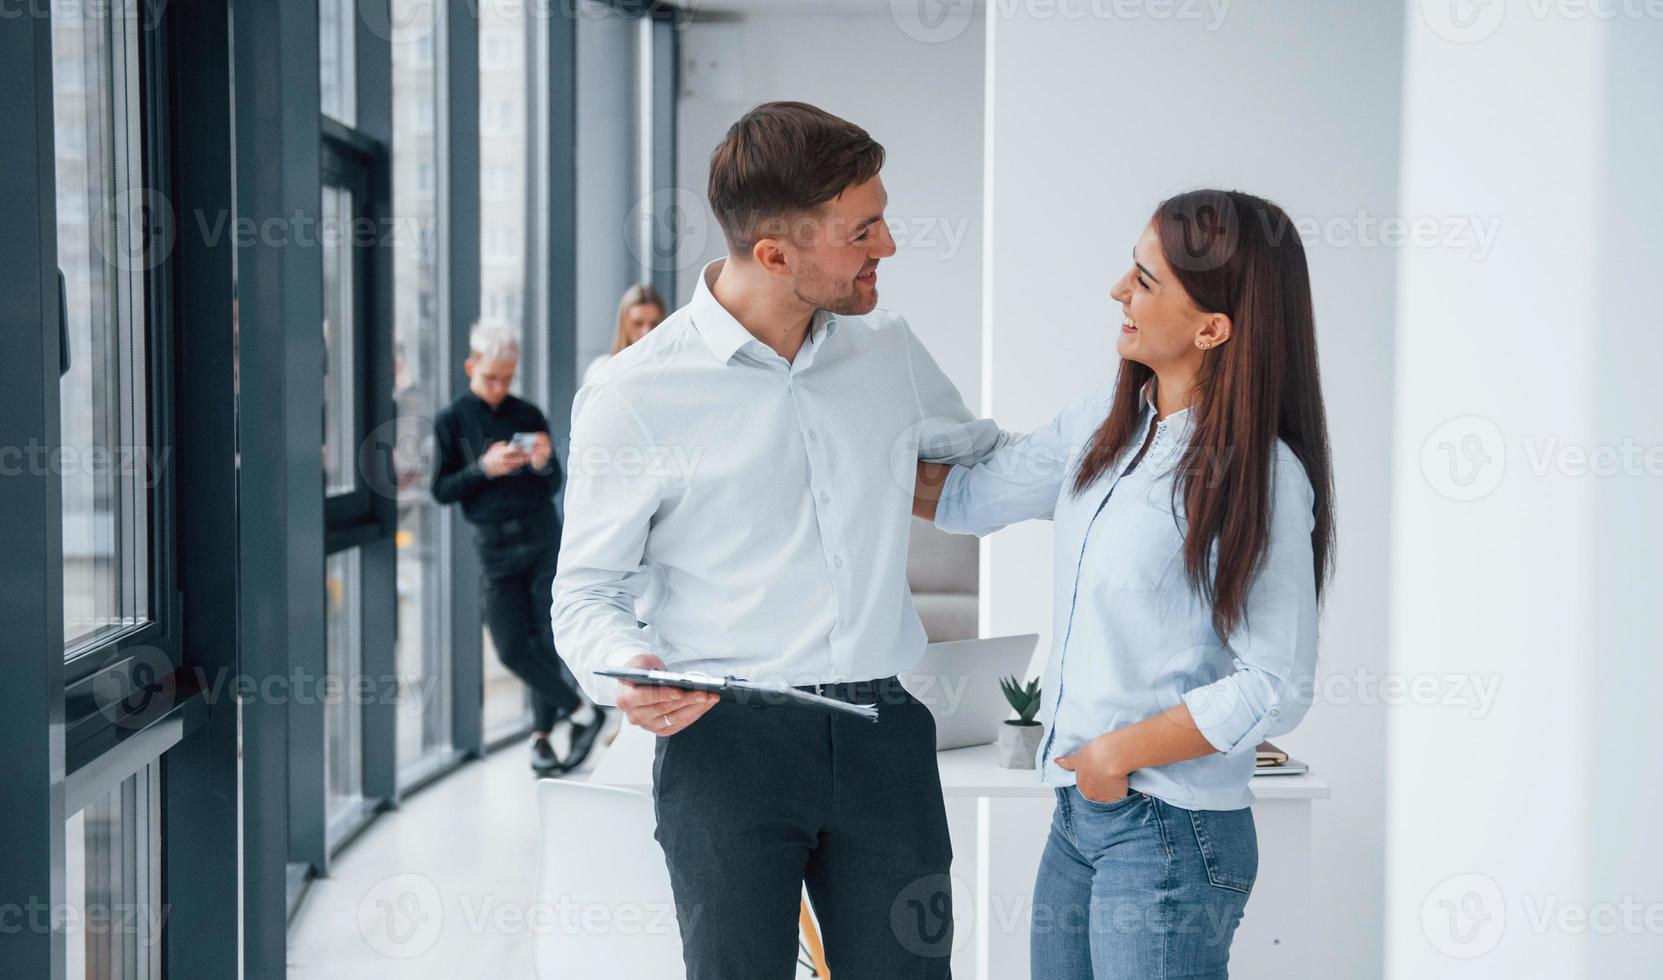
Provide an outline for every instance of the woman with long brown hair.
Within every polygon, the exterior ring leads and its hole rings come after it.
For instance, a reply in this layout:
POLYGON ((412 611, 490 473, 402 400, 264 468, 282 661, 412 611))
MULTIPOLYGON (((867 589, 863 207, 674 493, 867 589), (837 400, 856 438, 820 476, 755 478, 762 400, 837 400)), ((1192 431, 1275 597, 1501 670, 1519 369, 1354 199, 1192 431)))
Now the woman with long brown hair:
POLYGON ((1258 742, 1297 725, 1309 705, 1316 654, 1318 602, 1333 559, 1332 481, 1306 257, 1290 219, 1276 204, 1239 192, 1201 190, 1163 201, 1134 247, 1131 266, 1111 291, 1123 310, 1114 378, 1062 410, 1046 429, 1014 437, 978 466, 953 468, 942 484, 940 468, 920 467, 916 512, 952 532, 985 534, 1016 521, 1045 517, 1055 522, 1053 649, 1043 679, 1045 732, 1035 764, 1058 800, 1035 890, 1031 954, 1034 976, 1055 980, 1225 976, 1230 942, 1255 880, 1258 862, 1249 786, 1258 742))
POLYGON ((583 382, 588 383, 602 366, 623 350, 637 342, 664 320, 668 312, 662 297, 651 284, 636 284, 625 290, 618 307, 617 324, 614 342, 609 353, 595 358, 585 370, 583 382))

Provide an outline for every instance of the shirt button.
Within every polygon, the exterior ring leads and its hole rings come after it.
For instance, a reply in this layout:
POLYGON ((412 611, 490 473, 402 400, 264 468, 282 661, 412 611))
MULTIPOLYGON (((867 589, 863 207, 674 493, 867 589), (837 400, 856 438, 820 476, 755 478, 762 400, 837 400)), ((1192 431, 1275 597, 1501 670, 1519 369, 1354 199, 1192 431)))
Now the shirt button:
POLYGON ((811 430, 808 434, 808 438, 810 442, 817 442, 818 439, 817 432, 811 430))
POLYGON ((834 566, 840 568, 843 566, 843 559, 839 556, 834 556, 833 561, 834 566))
POLYGON ((830 499, 829 493, 823 491, 820 495, 820 499, 822 503, 829 503, 830 499))

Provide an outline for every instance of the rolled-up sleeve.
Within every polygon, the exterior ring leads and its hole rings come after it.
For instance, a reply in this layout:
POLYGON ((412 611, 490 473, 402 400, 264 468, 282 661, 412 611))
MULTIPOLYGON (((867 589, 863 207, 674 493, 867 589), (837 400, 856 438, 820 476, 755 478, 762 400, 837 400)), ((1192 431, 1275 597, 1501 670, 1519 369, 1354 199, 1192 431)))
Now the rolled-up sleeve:
POLYGON ((584 386, 574 400, 572 442, 568 463, 565 520, 553 590, 552 623, 556 646, 588 694, 598 703, 616 704, 617 682, 593 676, 594 669, 622 666, 637 655, 653 651, 637 621, 636 604, 649 581, 644 558, 650 523, 669 489, 664 478, 634 463, 646 456, 651 443, 637 416, 622 396, 604 387, 584 386))
POLYGON ((1113 382, 1092 390, 1062 409, 1046 426, 1031 433, 1009 434, 994 450, 974 466, 955 466, 944 483, 934 519, 938 528, 953 533, 985 535, 1013 523, 1033 519, 1052 519, 1059 494, 1076 458, 1107 413, 1113 397, 1113 382))
POLYGON ((1220 753, 1232 756, 1251 751, 1267 737, 1292 731, 1310 708, 1317 648, 1318 616, 1311 535, 1315 525, 1315 492, 1302 464, 1290 452, 1281 451, 1276 464, 1267 551, 1246 596, 1244 614, 1225 644, 1233 655, 1233 672, 1214 682, 1185 692, 1183 699, 1201 732, 1220 753))

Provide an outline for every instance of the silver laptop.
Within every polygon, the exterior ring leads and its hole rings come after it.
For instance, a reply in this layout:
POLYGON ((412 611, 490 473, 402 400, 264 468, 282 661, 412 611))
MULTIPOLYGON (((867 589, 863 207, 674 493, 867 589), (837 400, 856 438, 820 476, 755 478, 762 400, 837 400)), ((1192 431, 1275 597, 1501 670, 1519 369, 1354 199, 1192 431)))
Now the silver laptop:
POLYGON ((1016 636, 931 643, 914 669, 898 676, 908 692, 929 707, 936 720, 937 751, 992 743, 997 739, 1000 723, 1014 715, 1000 688, 999 679, 1010 676, 1025 682, 1038 635, 1025 634, 1016 636))

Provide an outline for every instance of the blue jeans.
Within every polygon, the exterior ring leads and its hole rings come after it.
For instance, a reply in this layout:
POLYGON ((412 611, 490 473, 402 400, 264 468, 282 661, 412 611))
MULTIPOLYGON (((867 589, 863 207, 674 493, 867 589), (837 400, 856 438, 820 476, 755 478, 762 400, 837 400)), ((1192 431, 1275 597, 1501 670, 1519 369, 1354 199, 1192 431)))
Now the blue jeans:
POLYGON ((1251 809, 1224 811, 1186 810, 1135 791, 1121 801, 1099 804, 1072 787, 1057 790, 1057 803, 1035 886, 1031 932, 1031 975, 1038 980, 1162 980, 1227 977, 1228 950, 1256 877, 1258 858, 1256 836, 1251 809))

